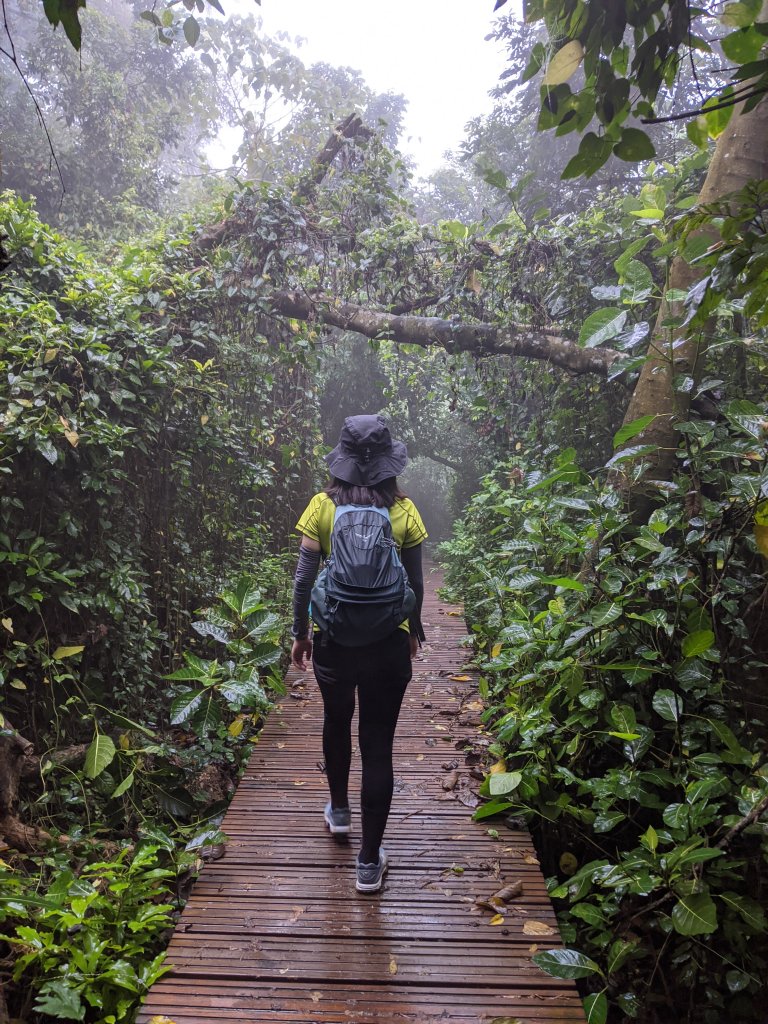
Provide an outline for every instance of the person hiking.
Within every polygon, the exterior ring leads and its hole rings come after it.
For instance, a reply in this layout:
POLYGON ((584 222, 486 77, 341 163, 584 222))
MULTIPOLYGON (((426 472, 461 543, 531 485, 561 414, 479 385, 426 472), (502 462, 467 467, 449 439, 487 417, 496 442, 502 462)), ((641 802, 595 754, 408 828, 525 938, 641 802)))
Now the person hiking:
POLYGON ((302 537, 294 583, 291 663, 304 671, 311 660, 324 705, 323 750, 330 797, 323 815, 332 836, 344 838, 352 831, 348 787, 352 751, 351 726, 357 692, 359 704, 359 747, 362 763, 361 809, 362 841, 356 860, 356 890, 367 894, 379 891, 389 864, 381 844, 393 797, 393 740, 400 709, 412 671, 411 663, 424 636, 420 618, 423 595, 422 544, 428 535, 415 504, 398 488, 397 477, 407 464, 407 446, 392 438, 385 419, 372 414, 347 417, 337 446, 325 457, 332 480, 326 489, 314 495, 296 525, 302 537), (315 585, 321 554, 329 562, 315 585), (310 597, 314 632, 310 628, 310 597))

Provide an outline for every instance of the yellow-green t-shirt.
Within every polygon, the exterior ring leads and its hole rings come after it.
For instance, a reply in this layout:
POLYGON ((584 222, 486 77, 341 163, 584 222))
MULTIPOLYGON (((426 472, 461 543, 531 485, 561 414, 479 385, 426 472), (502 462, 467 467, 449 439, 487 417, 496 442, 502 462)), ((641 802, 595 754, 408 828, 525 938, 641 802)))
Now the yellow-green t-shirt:
MULTIPOLYGON (((323 557, 327 558, 330 553, 332 531, 336 506, 331 497, 322 491, 313 497, 297 523, 296 531, 319 543, 323 557)), ((389 511, 393 538, 399 550, 417 546, 427 539, 428 535, 418 510, 409 498, 396 499, 389 511)), ((407 620, 400 627, 408 630, 407 620)))

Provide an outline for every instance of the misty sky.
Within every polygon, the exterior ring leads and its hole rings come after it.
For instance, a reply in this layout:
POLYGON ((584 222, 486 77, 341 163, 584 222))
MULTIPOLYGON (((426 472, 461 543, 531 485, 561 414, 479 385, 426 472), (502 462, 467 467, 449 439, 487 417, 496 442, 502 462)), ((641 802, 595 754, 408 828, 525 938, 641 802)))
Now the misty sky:
MULTIPOLYGON (((494 0, 391 0, 376 4, 359 0, 262 0, 260 8, 251 0, 224 0, 225 10, 261 15, 265 30, 272 35, 281 30, 307 39, 298 52, 306 64, 319 61, 356 68, 375 91, 403 93, 409 102, 402 149, 417 161, 419 175, 426 175, 440 165, 443 152, 457 147, 461 140, 465 123, 472 117, 490 110, 488 91, 496 84, 504 63, 497 44, 484 41, 493 23, 494 0)), ((519 6, 515 3, 504 8, 504 13, 519 6)))

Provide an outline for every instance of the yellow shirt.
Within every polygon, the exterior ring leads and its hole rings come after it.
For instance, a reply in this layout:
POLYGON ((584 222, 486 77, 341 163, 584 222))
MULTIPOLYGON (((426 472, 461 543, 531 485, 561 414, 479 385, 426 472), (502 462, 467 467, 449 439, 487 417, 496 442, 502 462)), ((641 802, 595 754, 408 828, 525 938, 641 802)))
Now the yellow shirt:
MULTIPOLYGON (((297 523, 296 531, 319 543, 323 557, 327 559, 331 548, 331 536, 336 506, 330 496, 321 491, 313 497, 297 523)), ((414 547, 422 543, 428 535, 420 515, 411 499, 396 499, 389 511, 393 538, 399 550, 414 547)), ((408 632, 408 621, 400 626, 408 632)))
MULTIPOLYGON (((314 496, 296 524, 296 531, 320 543, 323 557, 327 558, 330 553, 330 541, 336 506, 330 496, 322 492, 314 496)), ((389 511, 393 538, 399 550, 416 546, 429 537, 419 512, 409 498, 397 499, 389 511)))

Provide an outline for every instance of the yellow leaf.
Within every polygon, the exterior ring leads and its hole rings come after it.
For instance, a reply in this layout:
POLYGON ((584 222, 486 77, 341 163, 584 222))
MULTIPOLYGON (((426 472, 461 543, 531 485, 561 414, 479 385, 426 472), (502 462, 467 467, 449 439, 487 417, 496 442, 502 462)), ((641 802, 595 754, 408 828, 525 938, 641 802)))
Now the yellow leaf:
POLYGON ((757 546, 761 553, 768 559, 768 525, 761 525, 756 522, 754 528, 754 534, 757 546))
POLYGON ((206 414, 202 414, 200 418, 201 425, 206 425, 209 421, 210 416, 206 414))
POLYGON ((44 359, 44 363, 47 364, 55 358, 58 353, 58 349, 48 349, 45 353, 44 359))
POLYGON ((449 677, 451 681, 464 682, 468 682, 472 681, 472 677, 468 675, 453 675, 449 677))
POLYGON ((507 769, 506 767, 506 763, 504 760, 500 760, 489 768, 489 774, 505 773, 507 769))
POLYGON ((522 446, 522 443, 518 441, 515 445, 515 451, 517 451, 521 450, 522 446))
POLYGON ((396 975, 398 971, 398 966, 396 961, 394 957, 390 957, 389 966, 389 973, 392 975, 396 975))
POLYGON ((10 617, 1 619, 2 626, 10 633, 13 634, 14 632, 12 620, 10 617))
POLYGON ((176 1024, 172 1019, 162 1015, 157 1015, 150 1018, 149 1024, 176 1024))
POLYGON ((574 874, 578 867, 578 863, 577 859, 573 853, 566 851, 561 856, 559 860, 559 867, 563 874, 570 876, 574 874))
POLYGON ((244 716, 238 716, 232 721, 228 727, 228 734, 234 738, 238 736, 242 733, 244 726, 244 716))
POLYGON ((503 924, 505 919, 503 915, 499 913, 497 913, 490 919, 489 924, 495 926, 503 924))
POLYGON ((543 85, 557 85, 567 82, 580 66, 584 56, 584 48, 580 40, 572 40, 567 43, 552 57, 547 66, 543 81, 543 85))
POLYGON ((120 749, 124 750, 128 750, 130 746, 130 742, 128 736, 125 734, 120 734, 119 739, 119 743, 120 749))
POLYGON ((294 781, 294 785, 298 787, 304 786, 306 783, 305 781, 295 780, 294 781))
POLYGON ((421 754, 418 754, 416 758, 417 761, 422 761, 425 759, 425 755, 421 754))
POLYGON ((480 294, 482 290, 481 280, 480 276, 476 270, 472 269, 468 274, 466 280, 466 288, 476 294, 480 294))
POLYGON ((543 922, 532 920, 527 920, 522 928, 525 935, 550 936, 556 934, 556 930, 549 925, 543 922))
POLYGON ((491 655, 492 658, 497 658, 501 652, 502 648, 502 643, 498 642, 498 643, 494 644, 492 648, 491 655))
POLYGON ((10 686, 15 689, 20 690, 26 690, 27 688, 25 683, 21 679, 17 678, 12 678, 10 681, 10 686))
POLYGON ((278 742, 277 744, 277 748, 280 749, 284 749, 286 745, 285 742, 278 742))
POLYGON ((66 438, 72 447, 77 447, 79 443, 79 437, 78 433, 74 430, 70 429, 65 429, 64 434, 66 438))
POLYGON ((54 651, 52 656, 54 660, 62 660, 80 653, 84 650, 84 645, 80 645, 78 646, 60 646, 54 651))
POLYGON ((476 712, 481 712, 483 709, 483 705, 481 701, 471 701, 464 706, 466 710, 476 712))

